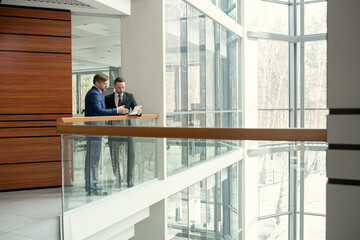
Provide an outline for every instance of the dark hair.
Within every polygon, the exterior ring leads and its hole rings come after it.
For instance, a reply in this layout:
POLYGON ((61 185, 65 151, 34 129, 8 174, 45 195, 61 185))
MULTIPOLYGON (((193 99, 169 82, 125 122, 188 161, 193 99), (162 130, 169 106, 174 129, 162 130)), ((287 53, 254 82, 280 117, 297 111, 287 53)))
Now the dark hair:
POLYGON ((93 79, 93 84, 95 84, 97 82, 101 83, 102 82, 108 81, 108 76, 102 73, 99 73, 95 75, 93 79))
POLYGON ((114 86, 117 82, 121 82, 119 83, 124 82, 125 82, 125 78, 123 77, 119 77, 114 80, 114 86))

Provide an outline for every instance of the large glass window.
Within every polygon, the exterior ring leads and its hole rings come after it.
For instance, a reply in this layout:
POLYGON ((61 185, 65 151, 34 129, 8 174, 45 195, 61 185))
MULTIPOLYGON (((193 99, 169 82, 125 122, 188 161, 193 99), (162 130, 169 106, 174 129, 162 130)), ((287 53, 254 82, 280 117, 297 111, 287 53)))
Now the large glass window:
POLYGON ((285 128, 289 127, 289 54, 288 43, 283 41, 263 40, 258 40, 258 89, 259 127, 276 128, 285 128))
POLYGON ((324 33, 328 32, 327 31, 326 19, 327 13, 327 2, 325 1, 321 2, 317 2, 313 1, 315 2, 310 2, 305 4, 304 7, 304 19, 305 17, 304 23, 305 35, 324 33))
MULTIPOLYGON (((182 0, 167 0, 165 6, 166 28, 166 94, 167 126, 214 127, 239 127, 241 123, 241 109, 239 91, 239 46, 240 38, 236 35, 182 0)), ((225 141, 203 140, 175 140, 167 139, 167 154, 168 172, 172 174, 177 171, 233 149, 234 145, 229 144, 225 141)))
MULTIPOLYGON (((326 104, 326 15, 326 1, 282 1, 262 0, 257 23, 257 30, 271 34, 258 34, 258 126, 274 128, 298 127, 309 128, 326 128, 326 116, 328 112, 326 104)), ((258 145, 267 148, 267 154, 258 155, 259 225, 258 239, 288 239, 292 240, 317 239, 325 239, 325 188, 326 181, 325 162, 325 152, 311 143, 305 145, 270 144, 265 143, 258 145), (315 228, 315 224, 320 227, 315 228)))
POLYGON ((266 2, 268 1, 259 1, 258 7, 256 8, 257 12, 253 14, 257 14, 256 21, 256 30, 260 32, 267 32, 281 34, 288 34, 288 22, 289 24, 288 15, 288 3, 278 3, 274 4, 272 1, 266 2))
POLYGON ((305 127, 310 128, 326 128, 326 116, 328 113, 327 106, 326 93, 327 83, 326 85, 327 75, 327 60, 326 41, 314 41, 310 42, 305 42, 305 62, 304 66, 305 70, 305 76, 304 80, 305 90, 305 127))
POLYGON ((207 0, 211 2, 234 20, 236 21, 240 18, 239 7, 240 3, 239 0, 207 0))

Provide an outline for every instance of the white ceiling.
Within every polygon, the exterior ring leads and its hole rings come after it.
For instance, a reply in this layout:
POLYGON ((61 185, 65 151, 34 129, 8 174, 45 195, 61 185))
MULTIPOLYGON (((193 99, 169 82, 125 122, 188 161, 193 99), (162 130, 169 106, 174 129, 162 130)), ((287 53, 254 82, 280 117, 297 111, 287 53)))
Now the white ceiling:
POLYGON ((72 47, 73 71, 85 71, 111 67, 121 67, 121 43, 120 18, 108 17, 98 17, 88 16, 72 15, 72 47))
POLYGON ((14 5, 36 7, 45 8, 64 9, 72 11, 74 13, 88 13, 110 15, 130 15, 130 6, 131 0, 3 0, 2 4, 14 5))
POLYGON ((103 0, 25 0, 3 0, 2 4, 25 6, 60 9, 66 9, 72 11, 72 48, 73 72, 86 71, 96 71, 100 69, 107 69, 109 66, 114 67, 121 67, 121 53, 120 16, 126 14, 130 14, 130 0, 107 0, 105 5, 103 0))

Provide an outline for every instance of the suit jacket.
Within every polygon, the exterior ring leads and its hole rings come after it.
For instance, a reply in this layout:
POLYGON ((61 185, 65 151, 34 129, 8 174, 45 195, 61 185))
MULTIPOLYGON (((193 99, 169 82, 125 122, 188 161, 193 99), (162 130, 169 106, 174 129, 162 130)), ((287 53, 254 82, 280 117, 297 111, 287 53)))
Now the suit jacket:
MULTIPOLYGON (((136 101, 132 93, 124 92, 123 91, 122 103, 120 104, 125 105, 125 108, 130 109, 134 109, 135 105, 136 107, 137 105, 136 101)), ((116 108, 115 99, 115 94, 118 94, 115 92, 111 94, 106 96, 105 97, 105 104, 107 109, 116 108)))
POLYGON ((105 103, 104 98, 99 90, 94 86, 87 92, 87 93, 85 97, 85 117, 92 116, 102 116, 117 115, 117 110, 116 106, 109 109, 107 109, 105 103))

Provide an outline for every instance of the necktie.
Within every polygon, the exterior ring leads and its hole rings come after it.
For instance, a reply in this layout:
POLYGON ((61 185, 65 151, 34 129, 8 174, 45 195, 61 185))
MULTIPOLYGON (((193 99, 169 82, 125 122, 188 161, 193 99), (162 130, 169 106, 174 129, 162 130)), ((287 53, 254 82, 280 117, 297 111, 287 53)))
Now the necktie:
POLYGON ((119 95, 118 107, 122 106, 121 105, 121 95, 119 95))

